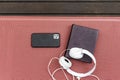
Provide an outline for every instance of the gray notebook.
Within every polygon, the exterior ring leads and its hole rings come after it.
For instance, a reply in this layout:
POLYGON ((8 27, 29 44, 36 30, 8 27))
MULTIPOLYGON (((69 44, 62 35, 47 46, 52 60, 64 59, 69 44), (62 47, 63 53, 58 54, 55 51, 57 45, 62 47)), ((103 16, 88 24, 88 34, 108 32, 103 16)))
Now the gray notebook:
MULTIPOLYGON (((77 47, 81 48, 86 49, 92 53, 94 53, 96 43, 98 35, 98 31, 99 30, 90 28, 77 25, 74 24, 72 27, 71 33, 70 36, 67 47, 67 49, 69 49, 73 47, 77 47)), ((78 60, 86 62, 91 63, 92 61, 92 60, 89 56, 85 55, 83 55, 85 56, 81 59, 78 60)), ((68 51, 66 51, 65 55, 67 58, 71 58, 68 53, 70 52, 68 51)))

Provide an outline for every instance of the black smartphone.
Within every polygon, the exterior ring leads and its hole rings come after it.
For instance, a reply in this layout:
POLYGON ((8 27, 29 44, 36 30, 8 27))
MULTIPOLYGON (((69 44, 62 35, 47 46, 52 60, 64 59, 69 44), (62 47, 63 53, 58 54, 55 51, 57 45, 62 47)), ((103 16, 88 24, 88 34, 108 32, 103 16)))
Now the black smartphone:
POLYGON ((50 47, 48 48, 52 47, 50 48, 55 47, 59 47, 60 45, 60 34, 58 33, 32 33, 31 38, 31 46, 35 48, 40 48, 38 47, 42 48, 42 47, 44 48, 47 47, 45 48, 50 47))

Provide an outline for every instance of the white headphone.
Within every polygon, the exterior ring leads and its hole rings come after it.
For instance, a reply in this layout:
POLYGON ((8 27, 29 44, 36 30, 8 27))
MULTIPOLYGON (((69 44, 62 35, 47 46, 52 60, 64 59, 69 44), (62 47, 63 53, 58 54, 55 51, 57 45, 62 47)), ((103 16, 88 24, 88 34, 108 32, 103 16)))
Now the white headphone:
POLYGON ((72 75, 80 78, 89 76, 95 71, 96 67, 96 60, 92 53, 85 49, 80 48, 76 47, 74 47, 70 49, 69 54, 71 58, 76 59, 81 59, 85 53, 87 55, 93 60, 94 64, 94 66, 91 70, 86 73, 79 73, 72 70, 70 68, 72 65, 71 61, 67 58, 63 56, 59 58, 59 63, 61 67, 62 65, 63 69, 64 69, 70 74, 72 75))

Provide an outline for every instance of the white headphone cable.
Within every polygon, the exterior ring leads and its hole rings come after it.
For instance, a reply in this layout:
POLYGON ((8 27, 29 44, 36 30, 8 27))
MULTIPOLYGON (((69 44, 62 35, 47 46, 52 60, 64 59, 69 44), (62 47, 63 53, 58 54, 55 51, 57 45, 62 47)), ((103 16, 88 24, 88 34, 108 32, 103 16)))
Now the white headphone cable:
MULTIPOLYGON (((57 79, 54 78, 54 74, 61 69, 65 76, 66 80, 69 80, 64 70, 62 69, 64 68, 59 68, 53 71, 53 73, 51 73, 50 68, 49 69, 50 65, 54 59, 59 60, 59 58, 58 57, 54 57, 49 61, 48 66, 48 72, 52 79, 55 80, 57 79)), ((63 50, 60 54, 59 57, 61 57, 63 53, 64 52, 68 50, 69 50, 71 49, 67 49, 63 50)), ((94 75, 89 75, 97 79, 98 80, 100 80, 98 76, 94 75)), ((75 77, 73 75, 73 80, 75 80, 75 77)), ((82 79, 78 77, 77 77, 78 80, 82 79)))
POLYGON ((73 76, 73 80, 75 80, 75 76, 71 75, 73 76))
POLYGON ((59 60, 59 58, 58 57, 54 57, 49 61, 48 66, 48 72, 52 79, 55 80, 57 79, 54 78, 54 74, 61 69, 65 76, 66 80, 69 80, 64 70, 62 69, 64 68, 59 68, 53 71, 53 73, 51 73, 50 68, 49 69, 50 65, 54 59, 59 60))
POLYGON ((100 79, 98 76, 94 75, 89 75, 97 79, 97 80, 101 80, 100 79))
POLYGON ((48 65, 47 69, 48 67, 48 72, 52 79, 55 80, 57 80, 53 77, 55 76, 52 76, 52 74, 49 67, 50 67, 50 65, 54 59, 58 59, 56 60, 60 59, 58 57, 54 57, 49 61, 48 65))
MULTIPOLYGON (((50 60, 50 61, 48 65, 48 70, 49 74, 53 80, 56 80, 54 76, 54 75, 57 71, 62 70, 63 74, 64 73, 66 80, 69 80, 63 68, 57 68, 57 69, 52 72, 54 73, 51 73, 50 68, 49 69, 50 65, 54 59, 58 60, 60 58, 54 57, 50 60)), ((75 77, 73 75, 73 80, 75 80, 75 77)), ((81 78, 77 77, 78 80, 81 80, 79 79, 81 78)), ((91 76, 93 76, 92 74, 91 76)))
MULTIPOLYGON (((63 68, 59 68, 55 70, 54 71, 52 74, 53 78, 54 76, 54 74, 61 69, 64 74, 66 78, 66 80, 70 80, 69 79, 66 74, 63 68)), ((73 80, 75 80, 75 77, 73 75, 73 80)))
POLYGON ((69 80, 64 70, 62 69, 64 68, 59 68, 55 70, 54 71, 52 74, 53 77, 55 73, 61 69, 64 74, 64 75, 66 79, 67 80, 69 80))

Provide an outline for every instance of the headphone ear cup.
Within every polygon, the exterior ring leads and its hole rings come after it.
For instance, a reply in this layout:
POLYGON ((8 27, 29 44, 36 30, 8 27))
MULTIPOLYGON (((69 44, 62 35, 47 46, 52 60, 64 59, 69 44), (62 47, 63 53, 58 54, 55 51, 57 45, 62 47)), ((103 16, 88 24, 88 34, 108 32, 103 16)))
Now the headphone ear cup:
POLYGON ((69 52, 69 56, 74 59, 81 59, 82 58, 84 54, 82 54, 82 48, 73 47, 75 48, 71 48, 69 52))
POLYGON ((67 58, 63 56, 59 58, 59 64, 65 69, 69 69, 72 65, 71 61, 67 58))

